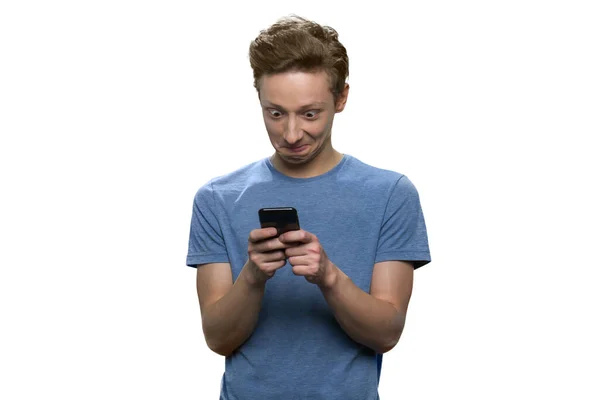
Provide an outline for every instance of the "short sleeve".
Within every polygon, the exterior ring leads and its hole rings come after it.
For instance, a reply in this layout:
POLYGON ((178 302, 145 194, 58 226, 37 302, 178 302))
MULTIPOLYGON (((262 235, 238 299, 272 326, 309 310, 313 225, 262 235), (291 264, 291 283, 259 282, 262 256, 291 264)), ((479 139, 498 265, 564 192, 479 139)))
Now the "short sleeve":
POLYGON ((396 183, 392 190, 385 210, 381 228, 375 262, 390 261, 394 260, 411 262, 415 269, 425 265, 431 261, 426 227, 418 193, 414 185, 406 176, 402 176, 396 183))
POLYGON ((195 267, 200 264, 223 262, 229 262, 228 256, 222 231, 219 224, 218 213, 214 199, 212 186, 209 182, 199 189, 194 198, 193 209, 190 231, 186 266, 195 267))

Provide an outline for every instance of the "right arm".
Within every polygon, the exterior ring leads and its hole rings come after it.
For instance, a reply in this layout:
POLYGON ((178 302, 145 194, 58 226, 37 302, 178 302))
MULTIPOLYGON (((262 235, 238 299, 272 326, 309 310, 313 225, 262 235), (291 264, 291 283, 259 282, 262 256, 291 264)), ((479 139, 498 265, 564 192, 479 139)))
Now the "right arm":
POLYGON ((235 283, 232 283, 232 275, 229 263, 215 263, 197 266, 197 286, 202 318, 202 327, 208 347, 213 351, 224 356, 228 356, 237 348, 246 341, 253 331, 257 322, 261 304, 264 293, 265 285, 253 285, 248 278, 248 262, 243 268, 235 283))
POLYGON ((224 356, 229 356, 250 337, 256 325, 267 280, 274 275, 276 270, 285 265, 286 261, 283 249, 290 246, 283 243, 275 236, 277 232, 274 228, 256 229, 250 233, 248 248, 249 259, 242 269, 234 284, 229 263, 212 263, 197 266, 197 288, 202 318, 202 325, 204 334, 208 347, 213 351, 224 356))

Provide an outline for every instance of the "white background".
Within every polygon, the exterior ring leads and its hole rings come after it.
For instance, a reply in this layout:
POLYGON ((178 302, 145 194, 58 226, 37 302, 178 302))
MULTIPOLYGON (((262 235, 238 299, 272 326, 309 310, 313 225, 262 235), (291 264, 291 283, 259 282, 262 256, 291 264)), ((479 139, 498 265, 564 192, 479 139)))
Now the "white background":
POLYGON ((381 399, 600 399, 598 260, 598 135, 600 131, 600 15, 594 1, 434 1, 352 4, 340 1, 267 2, 121 1, 14 1, 0 5, 0 269, 0 399, 217 399, 225 360, 209 351, 203 339, 195 287, 195 270, 185 266, 192 199, 197 189, 209 179, 271 154, 252 80, 247 54, 249 42, 278 18, 292 12, 336 28, 350 56, 350 95, 346 110, 335 118, 334 147, 373 165, 405 173, 419 189, 428 228, 433 262, 417 272, 406 328, 398 346, 385 355, 380 387, 381 399))

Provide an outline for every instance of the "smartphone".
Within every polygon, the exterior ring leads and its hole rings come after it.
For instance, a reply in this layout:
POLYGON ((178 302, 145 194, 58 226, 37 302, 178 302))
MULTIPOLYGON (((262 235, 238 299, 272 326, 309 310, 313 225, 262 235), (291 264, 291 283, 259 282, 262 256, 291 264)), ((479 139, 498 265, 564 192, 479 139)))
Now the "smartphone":
POLYGON ((276 207, 274 208, 261 208, 258 212, 261 228, 273 227, 277 228, 278 236, 286 232, 293 230, 299 230, 300 228, 297 210, 292 207, 276 207))

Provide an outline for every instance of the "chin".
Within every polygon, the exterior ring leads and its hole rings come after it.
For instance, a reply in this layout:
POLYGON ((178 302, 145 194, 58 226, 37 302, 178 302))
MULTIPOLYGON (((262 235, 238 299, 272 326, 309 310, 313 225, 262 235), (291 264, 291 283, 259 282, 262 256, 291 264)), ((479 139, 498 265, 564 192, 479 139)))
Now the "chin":
POLYGON ((309 162, 314 158, 314 154, 299 155, 299 156, 287 154, 281 152, 277 152, 277 153, 281 160, 282 160, 287 163, 292 164, 298 165, 305 164, 309 162))
POLYGON ((286 155, 284 154, 278 153, 281 160, 291 164, 303 164, 309 161, 312 158, 293 156, 286 155))

